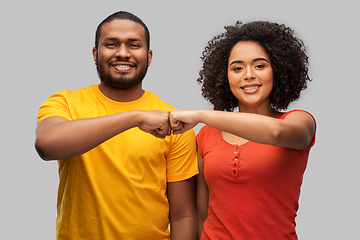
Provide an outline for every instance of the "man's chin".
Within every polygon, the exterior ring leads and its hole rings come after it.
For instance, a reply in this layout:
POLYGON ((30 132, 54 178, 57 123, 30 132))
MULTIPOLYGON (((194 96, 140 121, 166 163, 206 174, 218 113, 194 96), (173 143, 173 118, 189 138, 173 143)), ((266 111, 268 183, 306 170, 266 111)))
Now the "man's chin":
POLYGON ((112 73, 104 74, 104 72, 99 69, 98 70, 98 74, 101 81, 107 86, 114 89, 119 90, 129 90, 139 85, 142 81, 146 75, 147 69, 146 67, 145 70, 134 76, 129 76, 129 73, 118 74, 117 73, 115 77, 112 73))
POLYGON ((119 90, 129 90, 139 85, 142 81, 142 80, 135 79, 137 80, 131 79, 101 79, 102 82, 107 86, 114 89, 119 90))

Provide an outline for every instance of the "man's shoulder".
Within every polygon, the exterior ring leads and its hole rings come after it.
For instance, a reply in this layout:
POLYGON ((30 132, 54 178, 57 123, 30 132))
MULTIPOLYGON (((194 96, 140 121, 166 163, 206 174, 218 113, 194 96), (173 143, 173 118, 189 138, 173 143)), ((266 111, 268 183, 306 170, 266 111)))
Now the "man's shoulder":
POLYGON ((92 85, 90 86, 74 90, 62 90, 52 95, 47 99, 49 100, 60 101, 73 102, 84 101, 84 99, 95 99, 94 85, 92 85))
POLYGON ((53 96, 61 96, 68 97, 75 96, 81 94, 86 94, 91 91, 93 91, 94 84, 89 86, 73 90, 63 90, 59 91, 52 95, 53 96))

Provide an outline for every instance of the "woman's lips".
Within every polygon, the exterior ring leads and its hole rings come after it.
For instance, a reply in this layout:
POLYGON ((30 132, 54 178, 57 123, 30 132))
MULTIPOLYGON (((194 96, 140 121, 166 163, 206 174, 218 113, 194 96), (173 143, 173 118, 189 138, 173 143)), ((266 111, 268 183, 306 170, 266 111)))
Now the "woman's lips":
POLYGON ((244 92, 249 94, 257 92, 261 86, 262 85, 256 85, 253 84, 249 85, 245 85, 240 88, 244 91, 244 92))

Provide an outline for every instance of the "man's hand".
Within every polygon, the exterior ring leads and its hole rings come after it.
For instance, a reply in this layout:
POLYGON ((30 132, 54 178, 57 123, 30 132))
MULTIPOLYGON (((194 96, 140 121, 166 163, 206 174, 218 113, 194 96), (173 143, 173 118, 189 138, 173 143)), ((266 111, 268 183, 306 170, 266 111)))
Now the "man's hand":
POLYGON ((198 124, 197 117, 197 111, 185 110, 179 110, 175 109, 170 112, 168 111, 143 111, 141 122, 139 128, 145 132, 149 133, 156 137, 163 139, 171 134, 171 130, 173 130, 173 134, 181 134, 194 127, 198 124))
POLYGON ((197 111, 187 110, 179 110, 175 109, 171 111, 170 116, 170 126, 173 131, 173 134, 180 134, 185 132, 196 126, 199 123, 197 119, 197 111))
POLYGON ((146 111, 142 112, 144 113, 140 123, 139 128, 143 131, 151 134, 156 137, 163 139, 171 134, 171 128, 169 122, 169 118, 170 112, 168 111, 146 111))

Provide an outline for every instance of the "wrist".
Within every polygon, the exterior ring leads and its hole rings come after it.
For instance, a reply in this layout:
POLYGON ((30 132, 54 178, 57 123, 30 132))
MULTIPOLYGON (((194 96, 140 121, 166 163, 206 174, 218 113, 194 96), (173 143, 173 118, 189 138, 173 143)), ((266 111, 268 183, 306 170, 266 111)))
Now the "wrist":
POLYGON ((133 110, 135 111, 130 111, 130 119, 136 120, 134 121, 134 125, 136 125, 133 127, 139 127, 143 124, 144 120, 144 116, 143 111, 139 111, 133 110))
POLYGON ((196 119, 197 123, 201 123, 206 124, 207 114, 208 110, 200 110, 196 111, 196 119))

